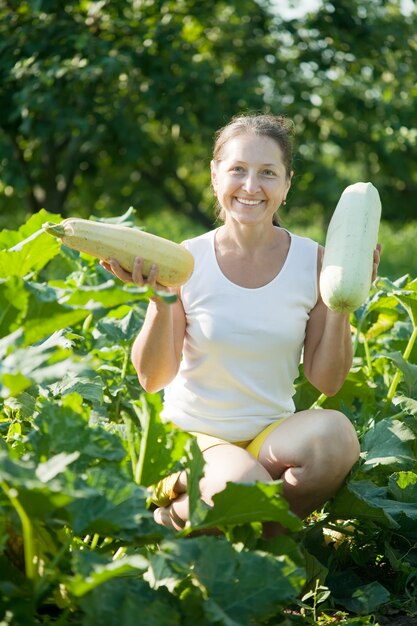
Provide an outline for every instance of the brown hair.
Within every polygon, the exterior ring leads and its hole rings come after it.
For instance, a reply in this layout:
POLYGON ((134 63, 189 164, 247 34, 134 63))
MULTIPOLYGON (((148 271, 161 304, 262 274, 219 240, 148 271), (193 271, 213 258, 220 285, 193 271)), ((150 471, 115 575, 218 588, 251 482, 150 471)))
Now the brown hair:
MULTIPOLYGON (((287 178, 291 177, 293 158, 293 147, 294 123, 289 119, 282 115, 277 116, 270 114, 244 114, 234 116, 228 124, 218 130, 215 135, 215 139, 213 151, 213 160, 217 161, 221 160, 222 152, 225 145, 231 140, 244 133, 251 132, 257 135, 271 138, 278 144, 281 150, 287 178)), ((279 225, 278 221, 274 215, 274 224, 279 225)), ((221 218, 221 208, 218 215, 221 218)))

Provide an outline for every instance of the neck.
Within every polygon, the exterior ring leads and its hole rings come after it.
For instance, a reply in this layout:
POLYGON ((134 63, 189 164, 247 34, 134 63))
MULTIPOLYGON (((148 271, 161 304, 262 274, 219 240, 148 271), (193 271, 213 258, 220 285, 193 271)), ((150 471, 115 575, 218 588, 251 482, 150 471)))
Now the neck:
POLYGON ((244 251, 250 251, 275 245, 277 237, 278 229, 271 223, 270 227, 266 228, 264 224, 248 225, 239 223, 231 219, 226 219, 224 225, 220 227, 217 240, 220 244, 224 244, 230 247, 244 251))

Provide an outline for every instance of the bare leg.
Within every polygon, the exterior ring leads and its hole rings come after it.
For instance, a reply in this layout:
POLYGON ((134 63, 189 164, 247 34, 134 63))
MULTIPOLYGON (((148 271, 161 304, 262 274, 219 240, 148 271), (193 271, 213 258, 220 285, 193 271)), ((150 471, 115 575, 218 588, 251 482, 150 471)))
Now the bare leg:
POLYGON ((291 510, 303 519, 314 510, 318 508, 336 492, 358 458, 360 450, 355 430, 349 420, 341 412, 330 410, 318 409, 302 411, 288 418, 273 431, 264 442, 259 454, 259 461, 274 479, 282 478, 284 485, 284 494, 289 503, 291 510))
MULTIPOLYGON (((265 468, 245 450, 231 444, 221 444, 210 448, 202 453, 206 463, 204 475, 200 482, 200 486, 202 498, 209 505, 213 505, 212 496, 224 490, 227 482, 252 482, 256 481, 267 482, 271 481, 271 476, 265 468)), ((154 511, 154 518, 157 523, 177 529, 181 529, 189 517, 189 506, 188 495, 180 492, 186 492, 186 475, 183 471, 175 489, 181 495, 167 507, 160 507, 154 511)))
MULTIPOLYGON (((203 453, 206 463, 204 476, 200 482, 202 499, 211 506, 212 496, 225 488, 227 482, 248 482, 257 481, 266 482, 281 478, 284 484, 284 494, 292 511, 302 519, 321 506, 336 492, 358 458, 360 450, 355 430, 349 420, 341 412, 330 410, 318 409, 299 412, 288 418, 278 426, 268 437, 263 444, 257 461, 245 450, 231 444, 223 444, 210 448, 203 453)), ((188 518, 189 504, 186 492, 186 473, 182 472, 175 491, 182 494, 167 507, 156 509, 154 513, 155 522, 165 526, 181 529, 188 518)), ((271 536, 284 531, 280 525, 272 522, 265 525, 266 535, 271 536)))

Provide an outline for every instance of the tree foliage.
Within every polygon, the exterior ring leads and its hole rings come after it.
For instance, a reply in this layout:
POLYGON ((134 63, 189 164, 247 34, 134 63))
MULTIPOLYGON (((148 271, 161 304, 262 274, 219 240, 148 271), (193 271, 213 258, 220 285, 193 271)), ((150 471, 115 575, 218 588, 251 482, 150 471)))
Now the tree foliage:
POLYGON ((1 122, 3 138, 1 178, 4 184, 27 196, 32 212, 42 207, 53 212, 81 211, 83 200, 93 210, 120 211, 120 204, 131 203, 156 208, 167 205, 175 210, 188 212, 200 220, 208 220, 201 206, 201 176, 205 174, 213 130, 239 108, 259 107, 263 102, 259 77, 266 72, 266 55, 271 17, 252 0, 246 0, 233 6, 223 1, 204 3, 193 0, 154 2, 137 2, 118 0, 97 3, 82 0, 57 3, 44 1, 22 2, 12 13, 5 7, 1 15, 1 60, 3 76, 0 105, 5 114, 1 122))
POLYGON ((400 0, 338 0, 324 3, 317 13, 309 14, 306 18, 287 25, 291 44, 288 50, 287 75, 283 77, 286 88, 281 103, 287 102, 296 119, 300 137, 300 154, 302 166, 301 195, 306 204, 313 192, 315 201, 325 205, 330 197, 338 197, 341 188, 355 180, 372 180, 379 190, 383 203, 383 214, 386 219, 411 219, 417 217, 413 201, 417 190, 417 175, 414 165, 417 135, 415 111, 417 95, 417 10, 407 16, 400 11, 400 0))
POLYGON ((417 60, 416 11, 407 16, 401 13, 399 0, 341 0, 325 2, 319 10, 292 21, 273 14, 272 3, 243 0, 239 2, 184 0, 67 0, 59 4, 48 0, 2 1, 0 14, 0 210, 22 221, 24 212, 35 212, 42 208, 64 215, 120 214, 133 204, 141 216, 168 208, 208 227, 213 223, 209 168, 213 133, 236 113, 249 110, 269 110, 290 116, 296 121, 298 154, 290 209, 301 216, 328 218, 344 186, 356 180, 371 180, 381 192, 385 219, 409 219, 415 217, 412 199, 416 194, 417 177, 413 163, 416 141, 415 116, 417 60))

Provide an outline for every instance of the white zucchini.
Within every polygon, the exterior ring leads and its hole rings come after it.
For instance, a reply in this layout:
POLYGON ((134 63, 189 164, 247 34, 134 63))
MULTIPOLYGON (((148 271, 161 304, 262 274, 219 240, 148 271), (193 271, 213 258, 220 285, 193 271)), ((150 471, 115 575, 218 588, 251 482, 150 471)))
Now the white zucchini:
POLYGON ((381 216, 381 204, 378 190, 370 183, 359 182, 349 186, 343 191, 329 224, 325 244, 325 249, 320 277, 320 289, 322 298, 327 307, 335 311, 343 313, 355 311, 366 300, 371 286, 373 265, 373 253, 377 245, 379 225, 381 216))

